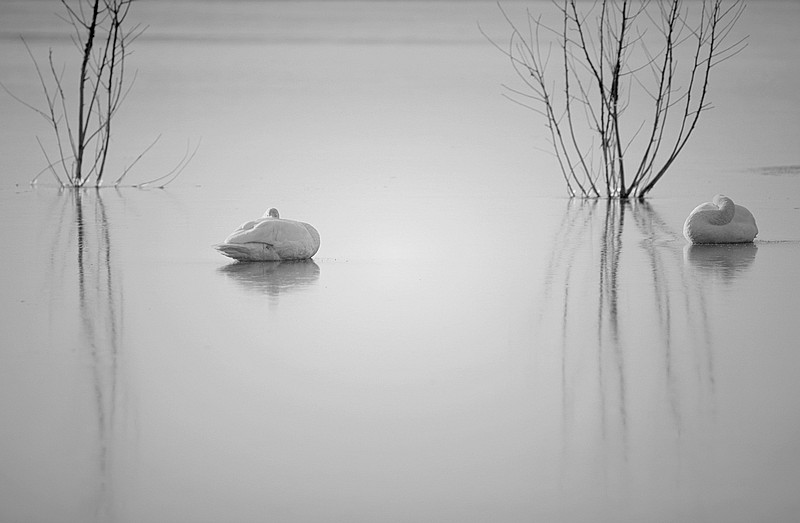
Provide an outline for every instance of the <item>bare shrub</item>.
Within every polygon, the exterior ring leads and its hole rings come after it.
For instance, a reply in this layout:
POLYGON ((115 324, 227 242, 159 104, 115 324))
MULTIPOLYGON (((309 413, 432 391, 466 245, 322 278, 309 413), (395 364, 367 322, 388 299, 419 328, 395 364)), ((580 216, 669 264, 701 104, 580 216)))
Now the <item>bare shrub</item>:
MULTIPOLYGON (((79 53, 80 61, 75 84, 66 77, 66 67, 57 65, 51 48, 45 64, 41 64, 23 38, 23 43, 34 65, 45 100, 44 109, 25 101, 1 84, 4 90, 15 99, 44 118, 52 129, 56 150, 49 153, 39 138, 37 140, 47 162, 47 167, 33 179, 33 184, 45 172, 50 172, 61 186, 82 187, 88 185, 100 186, 103 182, 111 143, 113 119, 133 85, 136 75, 128 76, 126 66, 130 45, 147 29, 139 24, 129 24, 127 20, 134 0, 59 0, 66 13, 60 17, 72 27, 71 41, 79 53)), ((167 174, 138 185, 143 186, 157 184, 162 187, 176 178, 196 153, 197 148, 192 152, 187 151, 176 167, 167 174)), ((119 185, 133 166, 160 138, 156 138, 132 163, 125 168, 113 185, 119 185)))
POLYGON ((708 98, 710 72, 718 64, 740 52, 746 44, 746 37, 730 42, 731 34, 745 7, 741 0, 735 0, 726 7, 721 0, 686 2, 682 0, 598 0, 587 2, 572 0, 552 0, 562 23, 557 28, 528 11, 525 26, 517 25, 501 6, 501 11, 512 30, 508 45, 503 47, 487 36, 492 43, 508 57, 523 86, 519 88, 506 87, 508 98, 531 109, 544 119, 569 195, 575 197, 643 198, 670 168, 696 128, 700 114, 711 107, 708 98))

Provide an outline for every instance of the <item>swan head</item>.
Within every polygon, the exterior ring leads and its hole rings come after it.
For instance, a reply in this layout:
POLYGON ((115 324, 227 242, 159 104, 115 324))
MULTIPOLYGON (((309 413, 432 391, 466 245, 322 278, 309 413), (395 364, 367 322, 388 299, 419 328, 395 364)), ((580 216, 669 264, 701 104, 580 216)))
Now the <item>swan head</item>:
POLYGON ((265 217, 280 218, 279 211, 275 208, 270 208, 264 216, 265 217))
POLYGON ((717 194, 712 198, 712 202, 718 207, 722 208, 724 204, 726 206, 734 203, 729 197, 722 194, 717 194))

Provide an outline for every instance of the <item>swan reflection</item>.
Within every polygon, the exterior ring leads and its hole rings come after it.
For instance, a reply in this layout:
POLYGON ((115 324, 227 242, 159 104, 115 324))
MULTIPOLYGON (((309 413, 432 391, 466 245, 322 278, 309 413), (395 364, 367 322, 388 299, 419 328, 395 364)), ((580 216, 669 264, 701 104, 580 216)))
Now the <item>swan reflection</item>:
POLYGON ((730 283, 738 276, 752 266, 755 260, 758 248, 754 243, 744 243, 740 244, 689 244, 684 247, 684 258, 685 262, 695 268, 700 274, 719 276, 723 282, 730 283))
POLYGON ((306 260, 254 262, 237 262, 222 267, 218 270, 243 287, 249 290, 272 297, 276 297, 285 292, 295 291, 310 287, 316 283, 319 277, 320 270, 318 265, 311 259, 306 260))

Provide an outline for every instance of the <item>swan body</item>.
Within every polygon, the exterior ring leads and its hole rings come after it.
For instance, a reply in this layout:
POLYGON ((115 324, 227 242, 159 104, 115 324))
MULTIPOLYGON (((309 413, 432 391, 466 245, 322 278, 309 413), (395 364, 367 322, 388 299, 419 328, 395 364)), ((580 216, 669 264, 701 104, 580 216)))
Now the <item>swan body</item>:
POLYGON ((256 220, 246 222, 226 238, 224 243, 213 246, 224 255, 240 261, 266 261, 299 260, 310 259, 318 251, 320 244, 320 236, 316 229, 307 223, 280 218, 278 211, 272 207, 263 217, 256 220))
POLYGON ((729 198, 718 193, 712 201, 704 203, 695 208, 686 219, 683 230, 685 238, 694 244, 751 243, 759 232, 754 218, 750 211, 741 205, 737 205, 729 198))

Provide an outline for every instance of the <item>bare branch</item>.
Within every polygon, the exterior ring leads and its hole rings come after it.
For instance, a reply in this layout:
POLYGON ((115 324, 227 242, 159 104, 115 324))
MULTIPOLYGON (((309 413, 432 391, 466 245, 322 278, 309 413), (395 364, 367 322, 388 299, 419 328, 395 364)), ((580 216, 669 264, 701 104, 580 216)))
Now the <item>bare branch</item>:
POLYGON ((143 188, 161 181, 167 180, 156 188, 163 188, 177 178, 184 170, 195 156, 200 146, 200 140, 190 153, 190 145, 187 140, 187 147, 183 157, 173 169, 165 175, 149 181, 142 183, 138 186, 143 188))

